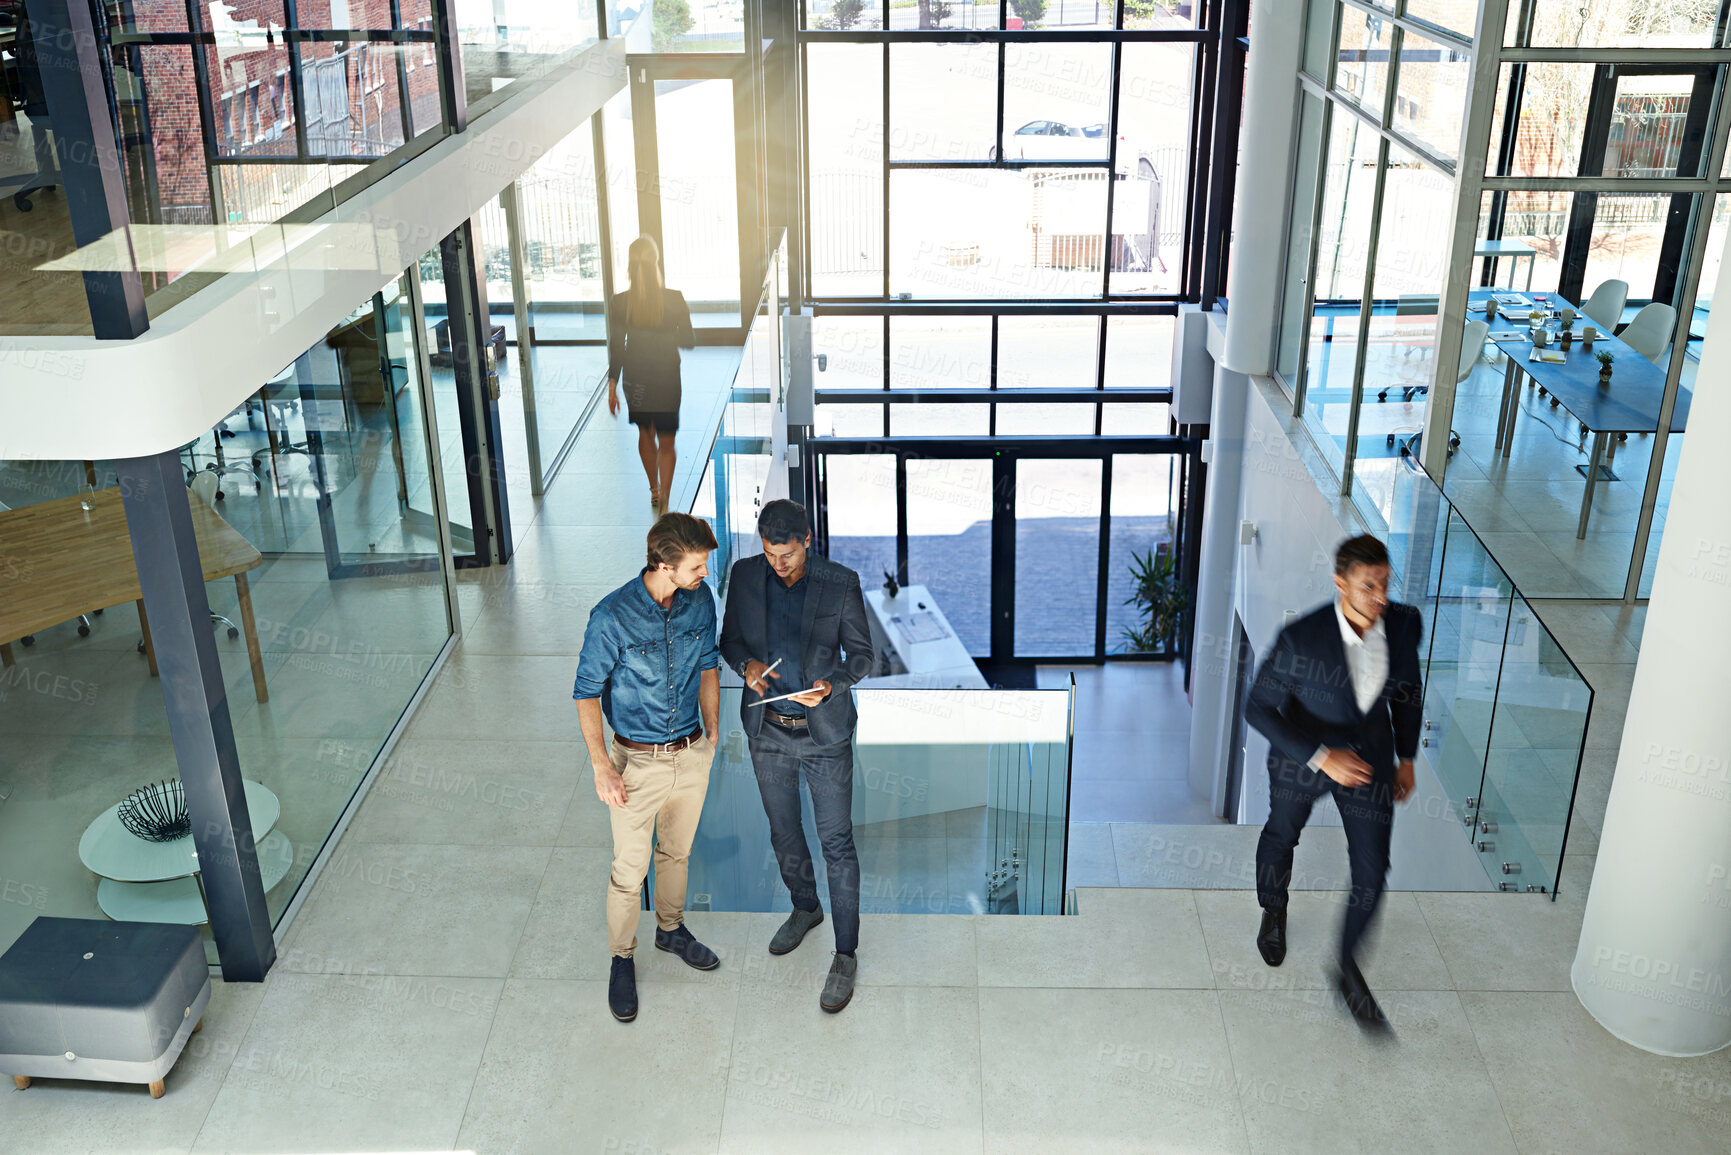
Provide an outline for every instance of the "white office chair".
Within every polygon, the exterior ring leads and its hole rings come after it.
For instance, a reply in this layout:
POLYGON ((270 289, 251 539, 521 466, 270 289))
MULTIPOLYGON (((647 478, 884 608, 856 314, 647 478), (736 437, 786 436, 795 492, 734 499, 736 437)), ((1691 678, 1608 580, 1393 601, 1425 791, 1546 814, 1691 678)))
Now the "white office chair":
MULTIPOLYGON (((1477 364, 1488 336, 1489 324, 1482 320, 1473 320, 1466 323, 1462 339, 1456 382, 1457 386, 1468 380, 1477 364)), ((1402 444, 1402 453, 1416 457, 1422 435, 1415 433, 1402 444)), ((1460 444, 1459 434, 1450 429, 1448 455, 1451 457, 1460 444)), ((1428 386, 1412 386, 1404 389, 1408 401, 1414 393, 1428 393, 1428 386)), ((1387 446, 1394 447, 1398 435, 1392 432, 1387 435, 1387 446)))
POLYGON ((1662 364, 1662 359, 1674 330, 1677 314, 1675 309, 1667 304, 1655 302, 1642 307, 1624 331, 1619 335, 1623 341, 1640 354, 1656 364, 1662 364))
POLYGON ((1603 332, 1614 333, 1627 300, 1628 284, 1620 279, 1608 279, 1599 285, 1581 307, 1581 312, 1603 332))

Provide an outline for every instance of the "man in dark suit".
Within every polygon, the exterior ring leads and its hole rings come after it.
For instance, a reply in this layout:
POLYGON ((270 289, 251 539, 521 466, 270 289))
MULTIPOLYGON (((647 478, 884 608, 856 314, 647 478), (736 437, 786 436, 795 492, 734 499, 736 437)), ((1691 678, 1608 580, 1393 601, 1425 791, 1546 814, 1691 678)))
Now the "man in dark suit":
POLYGON ((1383 543, 1367 534, 1343 542, 1335 555, 1336 600, 1284 627, 1257 674, 1246 708, 1247 721, 1269 740, 1270 813, 1257 847, 1257 890, 1263 912, 1257 945, 1268 966, 1279 966, 1286 953, 1286 908, 1295 848, 1316 799, 1331 792, 1342 817, 1349 852, 1351 891, 1341 933, 1336 980, 1351 1013, 1363 1023, 1386 1023, 1355 961, 1355 951, 1375 912, 1387 875, 1394 803, 1405 800, 1414 788, 1414 760, 1421 730, 1423 693, 1419 651, 1423 622, 1417 607, 1388 601, 1389 558, 1383 543))
POLYGON ((721 658, 747 682, 741 713, 781 875, 790 892, 795 909, 769 942, 771 954, 788 954, 822 918, 812 860, 802 826, 799 775, 805 773, 825 862, 837 950, 819 1001, 823 1011, 839 1012, 851 998, 856 972, 860 870, 852 833, 853 733, 857 717, 850 687, 873 670, 874 654, 859 577, 852 570, 810 553, 811 533, 804 506, 781 499, 764 506, 757 523, 764 554, 737 560, 732 569, 720 641, 721 658))

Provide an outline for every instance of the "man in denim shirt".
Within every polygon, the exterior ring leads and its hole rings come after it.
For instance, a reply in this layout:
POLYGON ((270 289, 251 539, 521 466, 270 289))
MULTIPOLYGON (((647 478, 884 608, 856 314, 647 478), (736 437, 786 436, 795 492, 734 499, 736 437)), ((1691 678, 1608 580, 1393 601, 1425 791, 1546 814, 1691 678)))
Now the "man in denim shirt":
POLYGON ((667 513, 648 532, 646 566, 639 576, 603 598, 590 614, 576 674, 574 696, 600 799, 610 807, 614 852, 606 906, 611 962, 608 1005, 618 1021, 631 1022, 638 1012, 633 959, 642 888, 653 852, 655 866, 656 948, 674 953, 697 970, 713 969, 720 960, 683 925, 689 854, 706 794, 718 726, 719 668, 714 601, 705 585, 708 553, 718 545, 707 523, 684 513, 667 513), (615 734, 611 751, 604 740, 603 716, 615 734))

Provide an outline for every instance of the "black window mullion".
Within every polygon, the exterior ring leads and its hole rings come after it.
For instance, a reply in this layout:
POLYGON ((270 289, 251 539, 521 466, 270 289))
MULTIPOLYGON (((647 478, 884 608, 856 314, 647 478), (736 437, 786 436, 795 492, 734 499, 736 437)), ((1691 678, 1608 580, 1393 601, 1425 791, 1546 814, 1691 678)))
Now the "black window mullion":
POLYGON ((895 487, 897 527, 896 534, 896 570, 898 584, 905 586, 909 583, 908 560, 908 499, 906 473, 908 450, 897 450, 895 457, 895 487))
POLYGON ((881 407, 882 425, 882 437, 890 437, 890 405, 888 399, 891 388, 891 364, 890 357, 891 319, 887 312, 883 318, 882 338, 883 364, 882 388, 886 399, 881 407))
MULTIPOLYGON (((297 158, 304 160, 309 157, 306 128, 306 110, 299 38, 285 37, 287 50, 291 93, 294 104, 294 124, 297 158)), ((289 30, 298 30, 300 26, 296 6, 297 0, 283 0, 285 22, 289 30)))
MULTIPOLYGON (((882 214, 880 245, 883 273, 883 299, 890 300, 890 173, 891 107, 890 87, 891 77, 890 44, 886 41, 883 46, 881 95, 882 139, 881 145, 882 185, 881 208, 882 214)), ((889 16, 888 0, 884 0, 884 25, 887 30, 889 16)), ((886 436, 887 432, 887 414, 886 410, 886 436)))
MULTIPOLYGON (((989 391, 995 393, 998 388, 999 320, 998 314, 993 314, 990 319, 989 376, 988 387, 989 391)), ((988 408, 988 435, 996 435, 997 402, 992 402, 988 408)))
MULTIPOLYGON (((1117 169, 1118 129, 1122 72, 1122 43, 1114 43, 1111 48, 1109 106, 1107 127, 1108 145, 1104 243, 1102 249, 1102 299, 1111 296, 1110 280, 1115 254, 1113 247, 1113 215, 1117 169)), ((1150 243, 1157 247, 1157 236, 1150 243)))
POLYGON ((1106 655, 1106 635, 1107 623, 1110 552, 1110 508, 1113 483, 1113 453, 1102 454, 1102 482, 1098 552, 1095 645, 1095 658, 1103 660, 1106 655))
MULTIPOLYGON (((1104 379, 1107 335, 1107 318, 1102 314, 1098 319, 1099 326, 1097 344, 1096 367, 1096 388, 1104 396, 1105 383, 1104 379)), ((1103 432, 1103 404, 1096 404, 1095 409, 1095 435, 1100 436, 1103 432)))

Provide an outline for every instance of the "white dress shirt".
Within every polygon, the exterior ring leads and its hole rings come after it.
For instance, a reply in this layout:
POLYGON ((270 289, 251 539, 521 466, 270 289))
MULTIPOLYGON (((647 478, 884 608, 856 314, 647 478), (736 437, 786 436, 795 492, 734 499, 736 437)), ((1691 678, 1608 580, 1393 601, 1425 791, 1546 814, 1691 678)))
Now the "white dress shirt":
MULTIPOLYGON (((1337 598, 1334 608, 1343 643, 1345 658, 1358 709, 1366 714, 1379 697, 1388 677, 1389 669, 1388 645, 1384 620, 1380 615, 1362 638, 1347 619, 1337 598)), ((1319 769, 1327 755, 1328 747, 1322 744, 1308 762, 1313 769, 1319 769)))

